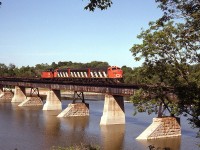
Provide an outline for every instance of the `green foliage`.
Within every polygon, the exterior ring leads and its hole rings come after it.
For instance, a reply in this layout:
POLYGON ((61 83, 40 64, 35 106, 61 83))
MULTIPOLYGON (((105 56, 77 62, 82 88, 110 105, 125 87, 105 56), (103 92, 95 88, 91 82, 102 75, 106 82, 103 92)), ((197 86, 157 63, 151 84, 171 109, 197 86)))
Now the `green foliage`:
POLYGON ((135 115, 139 112, 148 112, 146 113, 151 114, 153 113, 158 114, 158 117, 161 117, 168 114, 169 113, 165 114, 167 109, 171 116, 178 115, 177 112, 177 102, 171 97, 170 92, 166 92, 165 88, 154 86, 150 87, 145 87, 139 90, 135 91, 134 95, 133 96, 132 95, 130 99, 133 103, 134 107, 134 115, 135 115))
POLYGON ((0 66, 0 76, 2 76, 6 75, 6 74, 8 70, 7 66, 6 65, 1 63, 0 66))
POLYGON ((194 82, 198 84, 196 85, 200 85, 200 64, 195 64, 197 65, 194 65, 189 68, 189 72, 191 72, 189 80, 192 82, 194 82))
POLYGON ((106 62, 97 61, 93 61, 89 63, 86 63, 84 67, 87 68, 108 68, 109 66, 110 65, 106 62))
MULTIPOLYGON (((135 108, 141 109, 141 107, 150 112, 156 112, 151 110, 154 105, 158 106, 160 101, 161 102, 166 105, 171 114, 189 114, 191 118, 189 119, 193 127, 200 127, 200 117, 199 119, 200 111, 200 90, 199 77, 200 71, 198 70, 199 66, 199 52, 200 48, 199 44, 196 40, 192 38, 188 38, 185 34, 184 24, 175 24, 172 22, 168 22, 158 27, 156 23, 150 23, 150 28, 142 33, 137 37, 143 40, 142 44, 138 44, 134 45, 131 49, 133 56, 135 56, 137 60, 140 59, 144 59, 143 70, 139 72, 144 78, 143 82, 148 84, 150 83, 156 85, 158 90, 165 86, 169 86, 174 88, 173 93, 177 95, 179 100, 177 104, 167 100, 165 94, 161 94, 157 91, 153 91, 153 95, 156 95, 158 103, 155 104, 151 102, 145 103, 146 99, 140 96, 140 99, 143 104, 139 107, 139 105, 135 108)), ((149 93, 149 89, 145 89, 145 93, 149 93)))
POLYGON ((122 66, 122 68, 121 68, 123 71, 123 77, 124 83, 133 83, 134 81, 133 75, 133 71, 132 68, 126 66, 122 66))
POLYGON ((147 111, 150 113, 157 111, 152 107, 163 106, 173 115, 186 114, 190 116, 189 119, 191 124, 195 127, 200 128, 200 78, 200 72, 199 68, 200 58, 200 9, 200 0, 184 0, 180 1, 168 0, 156 0, 159 4, 159 6, 164 12, 163 16, 157 21, 149 23, 149 29, 142 31, 137 37, 142 40, 142 44, 136 44, 130 49, 136 61, 140 60, 144 60, 143 67, 138 73, 140 77, 143 77, 142 83, 150 84, 154 85, 149 89, 145 88, 134 96, 133 95, 132 99, 136 106, 138 112, 142 110, 147 111), (178 22, 180 19, 182 23, 175 23, 172 21, 178 22), (166 88, 170 91, 165 92, 166 88))
POLYGON ((23 66, 18 70, 18 73, 20 73, 16 76, 23 77, 36 77, 36 75, 34 67, 25 66, 27 67, 23 66))
MULTIPOLYGON (((194 29, 194 31, 198 31, 200 28, 199 20, 200 18, 200 1, 198 0, 156 0, 154 1, 158 2, 159 6, 164 13, 164 15, 158 20, 158 24, 159 23, 163 24, 162 23, 175 18, 176 19, 180 19, 180 18, 185 20, 186 21, 185 24, 188 28, 194 29)), ((192 35, 194 33, 193 31, 192 35)))
POLYGON ((104 10, 110 7, 111 7, 112 3, 113 4, 111 0, 90 0, 90 1, 86 7, 85 8, 86 10, 93 11, 97 8, 101 9, 99 10, 104 10))
POLYGON ((9 64, 8 66, 4 65, 6 64, 0 63, 0 76, 5 77, 32 77, 32 78, 36 77, 40 77, 41 72, 49 69, 66 68, 102 68, 108 68, 109 66, 110 65, 106 62, 97 61, 93 61, 89 63, 78 63, 69 61, 68 63, 67 61, 63 62, 59 61, 58 63, 52 62, 52 64, 50 65, 46 63, 44 64, 45 63, 40 64, 36 64, 35 67, 25 66, 21 66, 23 67, 18 68, 13 64, 9 64))

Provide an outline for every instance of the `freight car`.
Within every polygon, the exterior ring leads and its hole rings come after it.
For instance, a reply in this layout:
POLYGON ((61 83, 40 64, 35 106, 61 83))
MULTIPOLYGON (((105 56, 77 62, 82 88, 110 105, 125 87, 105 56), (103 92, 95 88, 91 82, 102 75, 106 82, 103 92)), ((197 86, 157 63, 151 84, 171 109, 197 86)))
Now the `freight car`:
POLYGON ((66 68, 64 69, 58 69, 52 70, 52 69, 45 71, 44 70, 41 74, 41 78, 47 80, 57 80, 74 81, 94 81, 95 78, 95 81, 100 81, 100 82, 104 81, 108 81, 117 82, 121 81, 123 77, 123 72, 120 67, 115 66, 111 66, 106 69, 95 68, 77 69, 66 68))

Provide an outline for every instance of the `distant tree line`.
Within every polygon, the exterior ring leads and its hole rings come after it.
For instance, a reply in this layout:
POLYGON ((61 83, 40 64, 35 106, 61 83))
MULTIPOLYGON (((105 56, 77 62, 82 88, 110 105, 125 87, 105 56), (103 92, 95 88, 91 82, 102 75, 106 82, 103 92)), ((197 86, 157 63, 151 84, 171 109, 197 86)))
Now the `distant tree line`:
POLYGON ((26 66, 18 67, 14 64, 4 65, 6 64, 0 63, 0 76, 3 77, 40 77, 41 72, 47 70, 51 69, 64 68, 72 68, 76 69, 81 68, 108 68, 109 64, 106 62, 97 61, 93 61, 89 63, 80 63, 69 61, 60 61, 57 63, 53 62, 50 64, 45 63, 39 64, 34 65, 36 66, 26 66))
MULTIPOLYGON (((36 66, 26 66, 18 67, 14 64, 10 63, 11 64, 7 65, 0 63, 0 77, 40 77, 41 72, 47 70, 51 69, 66 68, 80 69, 81 68, 107 68, 110 66, 108 62, 94 61, 87 63, 81 63, 69 61, 60 61, 57 63, 53 62, 50 64, 45 63, 39 64, 34 65, 36 66)), ((156 84, 160 80, 159 73, 155 72, 154 72, 153 76, 151 73, 148 77, 146 72, 148 69, 146 65, 139 67, 134 68, 128 67, 124 65, 120 68, 123 70, 123 77, 124 83, 135 84, 147 84, 151 85, 156 84)), ((193 65, 189 66, 190 76, 189 74, 191 80, 193 80, 198 83, 199 87, 200 85, 200 64, 195 64, 197 65, 193 65)))

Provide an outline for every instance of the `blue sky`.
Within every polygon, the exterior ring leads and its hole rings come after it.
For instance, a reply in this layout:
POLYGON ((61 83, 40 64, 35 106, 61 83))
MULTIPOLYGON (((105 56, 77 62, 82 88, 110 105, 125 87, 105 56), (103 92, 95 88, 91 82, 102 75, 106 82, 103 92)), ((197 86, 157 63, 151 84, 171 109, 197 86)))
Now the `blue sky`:
POLYGON ((159 18, 162 14, 161 10, 157 6, 154 0, 113 0, 113 4, 112 7, 105 11, 95 10, 95 12, 91 12, 84 10, 84 6, 89 2, 86 0, 61 0, 57 1, 49 0, 2 0, 2 5, 0 9, 0 63, 8 64, 13 63, 20 67, 21 66, 33 66, 39 63, 46 63, 51 64, 52 62, 65 61, 81 62, 84 63, 94 61, 106 61, 111 65, 135 67, 139 66, 142 64, 135 61, 129 49, 135 44, 141 42, 135 37, 141 32, 141 28, 148 28, 148 21, 154 21, 159 18))

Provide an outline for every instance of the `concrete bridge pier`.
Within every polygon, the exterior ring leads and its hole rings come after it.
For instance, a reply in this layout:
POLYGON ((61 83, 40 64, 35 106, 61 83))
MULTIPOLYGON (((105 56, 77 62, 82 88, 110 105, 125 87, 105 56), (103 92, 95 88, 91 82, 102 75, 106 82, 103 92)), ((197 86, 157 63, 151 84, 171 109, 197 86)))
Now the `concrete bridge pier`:
POLYGON ((4 86, 0 85, 0 98, 3 93, 3 87, 4 86))
POLYGON ((47 97, 46 102, 43 107, 43 110, 62 110, 61 96, 60 91, 61 90, 51 90, 47 92, 47 97))
POLYGON ((13 93, 11 89, 9 87, 8 89, 3 87, 4 86, 0 85, 0 101, 3 102, 10 102, 13 96, 13 93))
POLYGON ((100 125, 104 125, 125 124, 125 118, 124 103, 123 96, 112 95, 106 94, 105 97, 104 105, 103 114, 101 118, 100 125))
POLYGON ((21 102, 20 103, 18 106, 34 106, 43 105, 43 103, 40 97, 38 96, 31 96, 27 97, 26 94, 26 88, 24 87, 15 86, 15 88, 14 97, 13 97, 11 102, 13 103, 17 102, 21 102))
POLYGON ((39 106, 43 105, 42 99, 41 98, 39 94, 39 89, 37 88, 30 88, 30 92, 29 90, 30 94, 30 96, 26 96, 26 98, 23 102, 18 105, 19 106, 39 106))
POLYGON ((85 103, 84 94, 83 92, 78 93, 77 91, 74 91, 74 98, 73 103, 69 104, 68 103, 68 107, 60 113, 57 117, 68 117, 83 116, 89 116, 89 104, 87 103, 85 103), (77 98, 78 99, 82 100, 82 102, 76 102, 77 98))
POLYGON ((43 105, 42 99, 38 96, 30 96, 32 97, 27 97, 24 101, 19 104, 18 106, 24 107, 25 106, 39 106, 43 105))
POLYGON ((13 97, 11 102, 13 103, 18 102, 22 102, 26 100, 26 94, 25 87, 15 86, 14 95, 14 97, 13 97))
POLYGON ((68 104, 68 107, 60 113, 57 117, 68 117, 83 116, 89 116, 89 104, 81 102, 77 103, 74 103, 68 104))
POLYGON ((180 118, 172 117, 161 117, 159 118, 153 118, 153 123, 136 138, 137 139, 141 140, 139 139, 145 140, 152 139, 163 138, 176 137, 181 136, 181 129, 180 122, 180 118))

